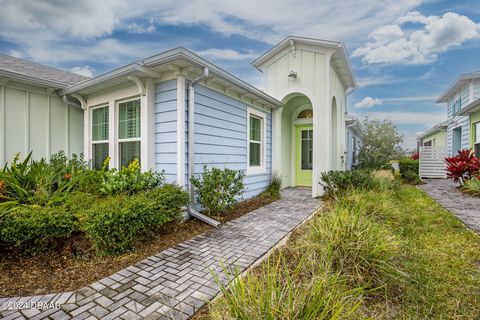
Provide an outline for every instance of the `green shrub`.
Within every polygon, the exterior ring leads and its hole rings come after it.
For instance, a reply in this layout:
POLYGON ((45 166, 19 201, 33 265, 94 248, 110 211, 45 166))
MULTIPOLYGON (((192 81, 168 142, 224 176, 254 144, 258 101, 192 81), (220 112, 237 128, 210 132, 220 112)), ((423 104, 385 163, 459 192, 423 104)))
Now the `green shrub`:
POLYGON ((462 187, 462 191, 464 191, 468 193, 476 195, 480 195, 480 177, 476 177, 469 180, 466 180, 463 186, 462 187))
POLYGON ((244 191, 244 185, 243 180, 245 176, 245 172, 238 170, 213 168, 209 169, 204 165, 200 177, 192 177, 191 182, 196 189, 198 202, 209 212, 207 214, 216 215, 232 208, 244 191))
POLYGON ((266 193, 272 197, 275 198, 280 198, 281 180, 278 176, 272 176, 271 182, 270 183, 268 187, 266 188, 265 193, 266 193))
POLYGON ((409 171, 416 173, 418 176, 419 172, 419 160, 415 160, 408 158, 403 159, 399 160, 399 167, 400 173, 402 176, 403 178, 404 173, 408 172, 409 171))
POLYGON ((72 213, 66 210, 64 206, 59 206, 43 207, 36 205, 17 205, 12 207, 0 209, 0 239, 9 246, 29 251, 36 251, 45 249, 56 240, 68 238, 76 230, 78 225, 76 219, 72 213))
POLYGON ((166 185, 153 190, 129 196, 121 195, 110 196, 106 198, 96 201, 95 205, 86 211, 84 224, 87 236, 91 239, 95 247, 101 251, 108 254, 114 254, 123 252, 129 249, 147 233, 159 227, 164 224, 181 218, 181 208, 187 204, 188 200, 188 195, 181 188, 171 185, 166 185))
POLYGON ((414 184, 419 184, 422 182, 418 174, 419 173, 417 173, 413 171, 404 171, 402 175, 403 179, 408 182, 414 184))
POLYGON ((326 196, 334 196, 342 194, 355 188, 366 189, 371 189, 375 187, 375 180, 371 172, 364 170, 355 170, 351 171, 329 171, 325 173, 322 173, 321 178, 325 186, 326 196))
POLYGON ((354 211, 348 208, 342 208, 338 207, 331 211, 322 219, 315 221, 310 231, 309 240, 312 246, 318 250, 320 257, 324 257, 324 261, 335 270, 347 276, 353 285, 369 288, 374 288, 385 285, 388 279, 398 279, 401 273, 396 264, 396 259, 399 255, 399 243, 393 235, 387 229, 360 210, 354 211))
POLYGON ((120 192, 124 193, 131 194, 141 191, 150 190, 159 186, 164 182, 164 174, 151 171, 142 172, 138 160, 134 160, 127 168, 123 167, 119 170, 113 169, 104 172, 100 190, 103 194, 110 195, 116 194, 120 192))
POLYGON ((327 272, 323 270, 317 270, 316 276, 308 277, 301 274, 301 268, 291 269, 281 256, 276 259, 269 259, 262 264, 257 272, 248 272, 245 277, 240 277, 238 271, 231 274, 225 270, 226 282, 231 283, 227 288, 217 275, 215 279, 219 286, 223 297, 209 305, 211 318, 220 320, 233 319, 249 320, 255 319, 355 319, 361 300, 362 288, 350 290, 346 288, 344 279, 340 275, 327 272))

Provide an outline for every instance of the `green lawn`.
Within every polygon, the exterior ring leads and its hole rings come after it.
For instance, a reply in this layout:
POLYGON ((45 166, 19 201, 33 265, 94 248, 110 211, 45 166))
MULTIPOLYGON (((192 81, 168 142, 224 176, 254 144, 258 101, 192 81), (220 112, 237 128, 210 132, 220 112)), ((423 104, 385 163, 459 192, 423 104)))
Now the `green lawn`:
POLYGON ((480 237, 468 229, 450 213, 442 208, 414 186, 384 183, 371 191, 357 190, 328 203, 326 208, 296 232, 287 245, 227 289, 223 288, 223 297, 209 305, 209 314, 202 317, 217 319, 456 319, 480 319, 480 237))

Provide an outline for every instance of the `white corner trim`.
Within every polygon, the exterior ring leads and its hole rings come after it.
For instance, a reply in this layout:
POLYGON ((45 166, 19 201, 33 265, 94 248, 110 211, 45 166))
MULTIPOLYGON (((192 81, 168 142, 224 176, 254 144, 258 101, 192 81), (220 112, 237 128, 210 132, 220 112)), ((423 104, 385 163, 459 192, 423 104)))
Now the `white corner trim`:
POLYGON ((141 144, 141 167, 143 171, 153 170, 155 161, 154 156, 155 144, 154 140, 155 138, 154 134, 155 118, 155 84, 153 78, 147 78, 146 83, 146 95, 140 97, 140 112, 141 144))
POLYGON ((266 144, 267 146, 266 137, 266 126, 267 126, 266 122, 267 118, 266 113, 259 110, 251 107, 247 107, 247 133, 246 137, 247 149, 247 156, 246 160, 247 164, 247 170, 246 174, 249 175, 262 174, 266 174, 266 144), (252 115, 261 119, 262 130, 261 143, 262 143, 261 150, 262 154, 261 155, 261 165, 259 166, 252 167, 249 165, 250 145, 250 141, 249 137, 250 131, 250 116, 252 115))
POLYGON ((186 105, 185 107, 186 99, 186 80, 184 76, 177 76, 177 102, 177 125, 176 129, 177 139, 177 179, 176 177, 177 184, 183 188, 185 185, 185 145, 186 141, 185 130, 185 115, 186 105))

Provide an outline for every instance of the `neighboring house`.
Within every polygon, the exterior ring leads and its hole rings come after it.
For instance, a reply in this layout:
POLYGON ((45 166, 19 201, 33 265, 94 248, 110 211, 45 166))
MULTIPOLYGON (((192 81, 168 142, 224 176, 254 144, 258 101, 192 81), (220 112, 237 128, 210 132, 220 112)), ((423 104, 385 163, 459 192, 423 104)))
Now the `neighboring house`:
POLYGON ((479 156, 480 154, 479 145, 480 141, 480 134, 477 134, 479 126, 480 116, 480 108, 478 107, 480 95, 480 71, 462 75, 455 80, 449 87, 436 101, 447 103, 448 116, 447 139, 447 153, 451 155, 455 154, 459 149, 465 149, 474 148, 479 156))
MULTIPOLYGON (((252 63, 265 75, 265 93, 184 48, 176 48, 124 66, 90 79, 81 78, 67 85, 52 87, 48 91, 55 101, 66 101, 62 110, 51 109, 48 113, 58 121, 63 120, 63 134, 69 142, 78 134, 83 135, 83 152, 94 167, 98 167, 110 156, 109 166, 117 168, 128 165, 133 159, 139 159, 142 168, 165 172, 166 180, 187 187, 190 175, 201 173, 203 165, 245 170, 245 199, 257 195, 267 187, 273 175, 281 176, 283 186, 312 186, 312 196, 322 195, 320 176, 323 171, 343 168, 346 134, 345 118, 347 94, 357 85, 343 43, 296 37, 288 37, 252 63), (69 116, 83 113, 83 122, 75 121, 76 131, 69 116)), ((43 144, 46 135, 19 147, 24 151, 41 149, 35 143, 43 144)), ((9 126, 0 138, 4 143, 17 131, 9 126)), ((75 147, 65 145, 69 153, 81 151, 76 141, 75 147)), ((8 101, 2 103, 2 109, 15 110, 13 105, 8 101)), ((1 78, 12 82, 15 77, 2 74, 1 78)), ((38 156, 46 156, 59 148, 52 148, 38 156)), ((7 159, 12 156, 14 147, 9 145, 7 159)), ((22 119, 28 131, 33 123, 22 119)), ((37 110, 44 118, 46 124, 47 118, 42 111, 37 110)))
POLYGON ((470 146, 474 151, 476 157, 480 159, 480 98, 480 85, 477 91, 478 97, 473 101, 460 110, 459 115, 469 117, 470 121, 469 123, 470 127, 470 146))
POLYGON ((346 139, 345 166, 347 170, 351 170, 357 168, 359 164, 358 157, 362 141, 362 126, 360 120, 357 118, 347 114, 345 118, 346 118, 346 139))
POLYGON ((79 75, 9 56, 0 53, 0 164, 2 166, 7 162, 11 162, 16 154, 20 153, 23 158, 32 150, 34 158, 47 157, 59 151, 65 151, 67 155, 83 152, 83 110, 67 105, 56 92, 88 78, 79 75))
POLYGON ((434 126, 417 137, 419 147, 420 146, 432 146, 445 147, 447 144, 447 134, 448 122, 446 121, 441 123, 434 126))

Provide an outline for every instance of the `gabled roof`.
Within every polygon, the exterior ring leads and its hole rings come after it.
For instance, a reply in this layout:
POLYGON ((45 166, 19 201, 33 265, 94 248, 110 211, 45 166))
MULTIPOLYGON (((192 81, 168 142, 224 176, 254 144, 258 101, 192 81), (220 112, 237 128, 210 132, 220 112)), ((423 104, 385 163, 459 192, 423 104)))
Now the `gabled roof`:
POLYGON ((90 79, 77 83, 66 88, 59 93, 62 95, 69 95, 74 93, 81 94, 87 94, 109 87, 129 82, 128 76, 135 75, 140 76, 145 76, 145 70, 159 74, 176 68, 194 70, 200 74, 205 66, 209 69, 209 76, 230 87, 235 87, 240 94, 251 97, 273 107, 282 107, 283 103, 244 81, 199 56, 186 48, 178 47, 132 63, 90 79))
POLYGON ((423 138, 440 131, 445 130, 447 129, 448 125, 448 121, 445 121, 435 125, 431 128, 424 132, 418 135, 417 139, 423 139, 423 138))
POLYGON ((289 36, 275 46, 270 49, 258 58, 252 62, 252 65, 261 71, 259 67, 265 62, 280 52, 284 49, 297 43, 305 44, 322 47, 335 50, 332 56, 332 61, 338 70, 342 83, 348 88, 356 88, 357 84, 349 58, 343 42, 310 38, 295 36, 289 36))
POLYGON ((87 79, 89 78, 80 75, 55 68, 3 54, 0 54, 0 76, 16 79, 23 82, 48 86, 51 86, 58 89, 63 88, 87 79))
POLYGON ((480 71, 476 71, 474 72, 460 75, 442 94, 436 101, 437 103, 448 102, 449 98, 455 94, 456 94, 459 89, 460 89, 471 80, 480 78, 480 71))

